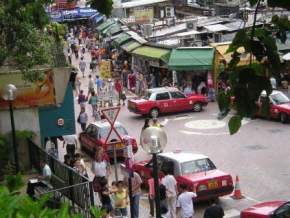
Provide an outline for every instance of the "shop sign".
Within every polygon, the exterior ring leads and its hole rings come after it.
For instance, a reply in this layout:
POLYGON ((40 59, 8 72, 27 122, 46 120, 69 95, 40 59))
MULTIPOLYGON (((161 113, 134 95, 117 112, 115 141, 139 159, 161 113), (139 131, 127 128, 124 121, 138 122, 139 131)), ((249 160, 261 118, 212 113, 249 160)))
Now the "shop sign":
POLYGON ((135 8, 133 12, 133 15, 135 19, 135 23, 140 23, 138 24, 147 23, 151 23, 153 19, 154 15, 154 12, 153 7, 148 7, 144 8, 135 8))
MULTIPOLYGON (((54 83, 53 72, 51 69, 45 71, 42 79, 32 83, 25 80, 23 80, 23 74, 19 72, 15 73, 4 73, 0 74, 0 96, 3 96, 5 90, 4 90, 7 84, 13 84, 17 87, 16 97, 13 103, 13 108, 27 108, 31 107, 44 106, 55 105, 55 100, 54 83)), ((4 109, 8 108, 8 102, 4 100, 4 99, 0 97, 0 109, 4 109)))
POLYGON ((101 78, 104 79, 112 78, 111 64, 111 60, 101 60, 99 67, 100 73, 101 78))
POLYGON ((61 127, 64 126, 64 119, 62 118, 58 118, 57 121, 57 126, 61 127))

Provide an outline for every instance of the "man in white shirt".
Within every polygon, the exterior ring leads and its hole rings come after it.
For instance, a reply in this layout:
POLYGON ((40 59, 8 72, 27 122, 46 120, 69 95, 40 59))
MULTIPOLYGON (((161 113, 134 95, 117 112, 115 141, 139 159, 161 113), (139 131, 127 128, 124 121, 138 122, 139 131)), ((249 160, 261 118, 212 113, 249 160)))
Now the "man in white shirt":
POLYGON ((64 147, 66 143, 66 148, 67 154, 71 156, 72 157, 74 157, 75 151, 77 148, 77 139, 75 135, 67 135, 63 136, 63 147, 64 147))
POLYGON ((170 175, 169 172, 165 171, 165 177, 162 178, 161 183, 162 184, 166 187, 166 194, 168 207, 169 213, 171 218, 175 218, 176 216, 176 205, 177 187, 177 183, 173 175, 170 175))
POLYGON ((181 193, 178 197, 177 202, 177 212, 178 214, 181 209, 181 218, 193 218, 194 216, 193 198, 197 197, 196 193, 192 192, 188 192, 188 188, 186 184, 180 184, 180 187, 181 193))

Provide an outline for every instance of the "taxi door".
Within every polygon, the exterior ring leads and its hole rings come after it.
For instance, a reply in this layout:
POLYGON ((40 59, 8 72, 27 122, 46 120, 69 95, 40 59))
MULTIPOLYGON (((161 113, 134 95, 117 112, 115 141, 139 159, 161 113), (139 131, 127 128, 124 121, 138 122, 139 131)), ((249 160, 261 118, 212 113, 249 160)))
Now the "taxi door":
POLYGON ((156 96, 156 104, 159 109, 161 113, 166 113, 174 111, 174 106, 171 98, 169 94, 169 92, 164 92, 160 93, 157 93, 156 96))

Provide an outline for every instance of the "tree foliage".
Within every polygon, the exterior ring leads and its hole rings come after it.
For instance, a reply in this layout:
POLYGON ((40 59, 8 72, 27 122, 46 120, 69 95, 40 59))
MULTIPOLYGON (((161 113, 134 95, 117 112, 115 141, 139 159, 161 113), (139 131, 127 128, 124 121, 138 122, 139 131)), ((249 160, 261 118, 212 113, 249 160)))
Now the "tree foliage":
MULTIPOLYGON (((243 29, 238 32, 232 42, 227 52, 232 52, 232 59, 228 66, 229 79, 231 90, 226 93, 219 93, 218 102, 219 100, 219 109, 223 118, 230 110, 232 105, 229 103, 234 98, 234 105, 237 115, 231 118, 229 124, 230 133, 233 134, 237 132, 241 125, 241 120, 245 117, 253 118, 256 114, 258 109, 256 103, 262 91, 265 90, 268 96, 272 92, 272 88, 269 79, 272 76, 278 78, 280 73, 281 65, 277 47, 276 44, 276 40, 280 40, 281 42, 285 42, 287 38, 287 33, 290 29, 290 22, 287 17, 280 17, 276 15, 272 17, 271 25, 265 25, 261 27, 256 27, 256 16, 261 0, 250 0, 251 5, 256 5, 256 9, 253 27, 250 29, 243 29), (241 55, 248 54, 251 56, 249 65, 242 66, 238 66, 241 56, 241 55), (244 54, 240 53, 242 47, 244 51, 244 54)), ((284 7, 288 9, 289 5, 285 2, 289 0, 268 1, 269 5, 277 7, 284 7)))
POLYGON ((0 66, 6 65, 11 66, 22 71, 25 79, 32 81, 37 79, 39 75, 37 72, 30 70, 36 66, 53 63, 53 56, 51 50, 51 46, 55 44, 53 40, 57 39, 51 35, 46 31, 44 31, 46 26, 49 22, 48 16, 45 11, 45 6, 51 2, 51 0, 2 0, 0 3, 0 66))
POLYGON ((88 3, 90 4, 92 8, 96 9, 101 13, 107 16, 108 17, 110 16, 113 8, 113 0, 89 0, 88 3))

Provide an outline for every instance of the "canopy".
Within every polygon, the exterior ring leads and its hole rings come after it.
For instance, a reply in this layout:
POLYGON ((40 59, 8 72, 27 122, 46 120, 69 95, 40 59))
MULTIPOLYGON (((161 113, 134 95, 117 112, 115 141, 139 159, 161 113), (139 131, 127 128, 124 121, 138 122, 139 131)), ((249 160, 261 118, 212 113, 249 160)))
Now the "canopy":
POLYGON ((127 34, 125 33, 120 33, 122 34, 118 35, 118 39, 117 37, 113 42, 117 44, 117 45, 121 45, 128 41, 131 37, 127 34))
POLYGON ((141 44, 133 40, 134 41, 130 41, 122 45, 121 48, 127 52, 129 52, 141 46, 141 44))
POLYGON ((76 8, 71 10, 67 10, 53 11, 48 13, 49 16, 51 21, 53 22, 57 22, 72 21, 77 20, 88 19, 93 16, 101 15, 97 10, 90 8, 76 8))
POLYGON ((115 23, 115 24, 109 26, 109 27, 102 31, 102 33, 108 35, 106 36, 110 36, 122 31, 121 27, 120 25, 115 23))
POLYGON ((146 57, 149 58, 155 59, 159 59, 167 63, 169 58, 170 52, 170 50, 166 49, 153 47, 147 46, 142 46, 140 47, 135 49, 132 53, 133 54, 146 57))
POLYGON ((171 53, 168 66, 169 66, 169 69, 179 71, 201 70, 210 70, 212 69, 214 54, 214 49, 209 47, 203 47, 205 48, 199 47, 192 47, 190 48, 182 48, 174 49, 171 53))
POLYGON ((112 20, 108 20, 106 21, 101 24, 96 28, 98 32, 100 32, 104 30, 110 26, 116 23, 112 20))

